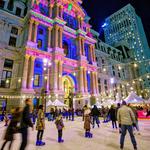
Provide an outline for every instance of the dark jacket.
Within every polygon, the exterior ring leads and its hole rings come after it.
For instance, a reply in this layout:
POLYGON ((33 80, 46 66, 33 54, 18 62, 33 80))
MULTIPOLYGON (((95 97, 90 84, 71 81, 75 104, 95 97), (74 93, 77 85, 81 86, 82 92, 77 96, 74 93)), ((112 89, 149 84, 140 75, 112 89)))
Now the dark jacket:
POLYGON ((95 105, 91 112, 91 115, 94 116, 99 116, 100 114, 100 113, 97 107, 95 105))
POLYGON ((115 108, 111 108, 108 113, 109 116, 110 114, 110 118, 112 121, 116 121, 117 119, 117 110, 115 108))
POLYGON ((4 138, 6 141, 11 141, 15 138, 14 137, 13 135, 19 131, 19 127, 17 127, 17 125, 20 121, 20 112, 14 114, 12 114, 12 118, 7 128, 4 138))
POLYGON ((33 127, 33 125, 30 118, 30 107, 31 106, 27 105, 24 107, 24 109, 22 113, 21 124, 21 128, 24 128, 33 127))

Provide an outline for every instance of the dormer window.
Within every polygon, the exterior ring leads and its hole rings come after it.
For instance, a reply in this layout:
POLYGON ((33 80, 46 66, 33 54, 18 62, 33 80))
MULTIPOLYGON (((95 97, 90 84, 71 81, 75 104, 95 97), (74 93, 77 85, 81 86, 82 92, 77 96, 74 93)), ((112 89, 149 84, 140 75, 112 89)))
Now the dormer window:
POLYGON ((17 7, 16 8, 16 15, 20 17, 21 15, 21 8, 17 7))

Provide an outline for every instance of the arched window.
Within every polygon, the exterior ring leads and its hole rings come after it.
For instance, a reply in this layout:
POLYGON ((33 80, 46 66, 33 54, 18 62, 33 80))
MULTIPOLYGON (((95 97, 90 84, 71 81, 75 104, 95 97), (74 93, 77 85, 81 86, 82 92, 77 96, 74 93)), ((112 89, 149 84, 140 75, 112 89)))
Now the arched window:
POLYGON ((63 43, 63 47, 65 56, 68 56, 69 52, 69 48, 68 43, 64 41, 63 43))

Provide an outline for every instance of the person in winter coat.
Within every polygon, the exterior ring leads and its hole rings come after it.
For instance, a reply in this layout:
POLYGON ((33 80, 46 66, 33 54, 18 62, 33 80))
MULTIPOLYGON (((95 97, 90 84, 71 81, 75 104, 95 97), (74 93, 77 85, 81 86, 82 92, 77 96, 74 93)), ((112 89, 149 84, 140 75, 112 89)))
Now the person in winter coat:
POLYGON ((1 148, 1 150, 3 150, 5 146, 8 142, 10 142, 9 146, 9 150, 10 150, 14 139, 14 134, 18 132, 19 128, 18 125, 20 122, 20 115, 21 117, 20 109, 21 108, 17 107, 12 114, 12 118, 8 126, 5 134, 4 139, 5 140, 1 148))
POLYGON ((134 150, 137 150, 137 145, 133 132, 133 125, 134 127, 136 125, 136 121, 135 116, 131 108, 127 106, 126 102, 124 101, 122 102, 122 106, 123 107, 119 108, 117 115, 117 118, 119 125, 121 129, 120 144, 120 149, 123 150, 124 146, 124 141, 127 130, 128 130, 131 140, 132 144, 133 144, 134 150))
POLYGON ((84 110, 84 125, 85 133, 85 137, 93 138, 91 137, 93 136, 92 133, 90 133, 91 126, 90 128, 91 121, 91 117, 90 116, 91 110, 87 108, 87 109, 84 110))
POLYGON ((23 110, 21 118, 20 132, 22 137, 22 141, 21 143, 20 150, 25 150, 26 146, 27 146, 28 138, 28 127, 32 127, 32 130, 34 130, 34 127, 31 120, 30 115, 31 112, 32 100, 28 98, 25 100, 25 105, 26 105, 23 110))
POLYGON ((114 130, 115 127, 117 130, 117 122, 116 124, 117 118, 117 113, 115 108, 114 105, 111 105, 111 107, 108 113, 109 116, 110 114, 110 118, 112 122, 112 126, 114 130))
POLYGON ((38 130, 37 135, 37 137, 36 146, 40 146, 45 145, 45 142, 42 141, 44 131, 45 127, 45 115, 43 109, 43 105, 40 105, 39 107, 37 119, 36 130, 38 130))
POLYGON ((96 105, 94 105, 94 107, 91 112, 91 114, 93 118, 93 129, 95 125, 95 121, 96 123, 99 128, 100 120, 99 122, 99 117, 100 113, 96 105))
POLYGON ((63 129, 64 127, 63 118, 61 114, 56 118, 55 124, 58 131, 58 143, 64 142, 63 138, 62 140, 63 129))

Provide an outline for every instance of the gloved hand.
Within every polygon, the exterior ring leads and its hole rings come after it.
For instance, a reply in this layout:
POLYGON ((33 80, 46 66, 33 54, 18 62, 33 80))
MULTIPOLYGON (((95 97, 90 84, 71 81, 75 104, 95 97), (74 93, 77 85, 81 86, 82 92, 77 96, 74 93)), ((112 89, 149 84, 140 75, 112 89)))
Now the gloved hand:
POLYGON ((132 127, 136 127, 136 124, 135 123, 131 124, 134 126, 132 127))
POLYGON ((119 128, 121 128, 121 124, 119 124, 119 128))

